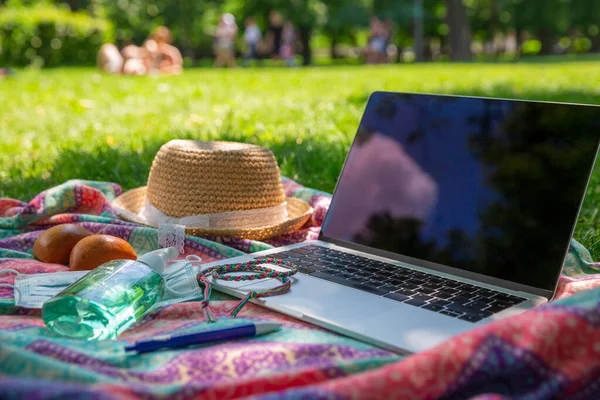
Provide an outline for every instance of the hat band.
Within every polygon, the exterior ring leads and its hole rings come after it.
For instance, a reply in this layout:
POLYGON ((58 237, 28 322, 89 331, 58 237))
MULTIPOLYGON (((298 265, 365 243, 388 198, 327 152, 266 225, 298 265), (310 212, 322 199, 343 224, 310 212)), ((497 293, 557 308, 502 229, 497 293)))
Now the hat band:
POLYGON ((183 225, 189 227, 209 229, 246 229, 259 228, 274 225, 285 222, 288 218, 287 207, 287 202, 271 207, 257 209, 216 213, 187 216, 178 218, 169 216, 164 213, 153 205, 146 199, 145 204, 138 216, 143 218, 151 225, 157 226, 161 224, 170 224, 183 225))

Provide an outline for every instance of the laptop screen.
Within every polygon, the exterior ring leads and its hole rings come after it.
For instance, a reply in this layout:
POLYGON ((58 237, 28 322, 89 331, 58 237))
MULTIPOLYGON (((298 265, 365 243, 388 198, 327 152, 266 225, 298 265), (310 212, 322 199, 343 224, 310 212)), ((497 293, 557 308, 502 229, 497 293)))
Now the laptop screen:
POLYGON ((596 154, 600 132, 600 107, 446 96, 389 93, 377 92, 371 96, 339 181, 322 229, 323 236, 539 288, 553 290, 566 253, 596 154))

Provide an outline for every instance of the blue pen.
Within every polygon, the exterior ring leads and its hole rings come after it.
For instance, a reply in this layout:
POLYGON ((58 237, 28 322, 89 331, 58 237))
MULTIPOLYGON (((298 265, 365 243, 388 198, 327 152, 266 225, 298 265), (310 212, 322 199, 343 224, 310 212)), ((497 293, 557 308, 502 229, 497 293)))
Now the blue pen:
POLYGON ((136 342, 132 345, 125 347, 125 351, 134 351, 138 353, 143 353, 150 352, 165 348, 173 349, 212 342, 257 336, 277 331, 281 328, 281 324, 265 322, 255 322, 231 327, 175 336, 165 335, 149 340, 136 342))

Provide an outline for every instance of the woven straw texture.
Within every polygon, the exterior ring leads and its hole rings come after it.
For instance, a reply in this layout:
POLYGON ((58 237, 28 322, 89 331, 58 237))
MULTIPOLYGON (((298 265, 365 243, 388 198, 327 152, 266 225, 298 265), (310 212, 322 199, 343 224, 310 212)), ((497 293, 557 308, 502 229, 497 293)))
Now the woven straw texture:
POLYGON ((113 202, 118 216, 124 219, 147 225, 146 220, 138 216, 119 212, 118 207, 137 215, 141 211, 147 198, 157 208, 167 215, 178 218, 193 215, 258 209, 276 206, 287 201, 288 218, 280 223, 268 226, 244 229, 217 229, 194 227, 186 227, 186 234, 197 236, 220 236, 237 237, 258 240, 280 235, 300 228, 311 217, 312 209, 306 202, 295 198, 286 198, 280 176, 280 172, 275 158, 270 150, 254 145, 229 142, 203 142, 184 140, 174 140, 163 145, 156 155, 151 168, 147 186, 131 190, 121 195, 113 202))
POLYGON ((148 198, 153 205, 167 215, 174 217, 265 208, 282 204, 285 200, 285 196, 280 178, 280 172, 274 155, 268 149, 249 144, 226 142, 201 142, 185 140, 174 140, 162 146, 154 159, 148 179, 148 198))

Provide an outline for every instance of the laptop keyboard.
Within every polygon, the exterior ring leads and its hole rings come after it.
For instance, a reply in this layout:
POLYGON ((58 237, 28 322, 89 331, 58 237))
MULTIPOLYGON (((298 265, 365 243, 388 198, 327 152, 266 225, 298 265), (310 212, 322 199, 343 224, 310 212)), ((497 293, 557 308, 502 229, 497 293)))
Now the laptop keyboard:
POLYGON ((462 320, 474 323, 527 300, 523 298, 411 269, 319 246, 311 245, 268 255, 268 257, 284 259, 292 262, 299 267, 299 272, 315 277, 384 297, 413 306, 425 309, 462 320))

